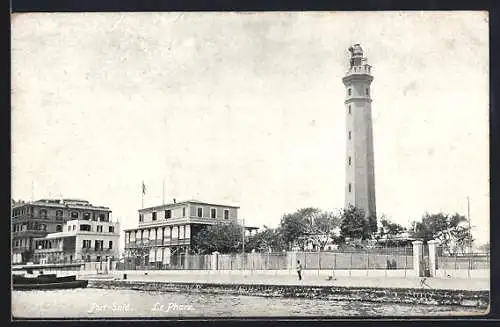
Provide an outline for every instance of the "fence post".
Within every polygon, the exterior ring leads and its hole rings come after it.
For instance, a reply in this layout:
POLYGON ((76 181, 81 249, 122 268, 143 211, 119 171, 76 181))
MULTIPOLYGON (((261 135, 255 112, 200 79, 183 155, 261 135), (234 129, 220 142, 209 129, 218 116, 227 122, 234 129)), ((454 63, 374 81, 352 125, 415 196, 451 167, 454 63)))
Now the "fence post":
POLYGON ((437 257, 437 253, 436 248, 438 242, 435 240, 431 240, 426 243, 428 243, 429 255, 429 265, 430 277, 436 277, 436 266, 437 260, 436 262, 437 257))
POLYGON ((370 265, 369 258, 369 254, 366 254, 367 258, 367 265, 366 274, 368 277, 369 273, 370 265))
POLYGON ((322 252, 318 251, 318 276, 320 275, 321 265, 321 253, 322 252))
POLYGON ((469 260, 468 271, 468 279, 470 279, 470 275, 472 267, 472 258, 473 257, 469 256, 469 260))
POLYGON ((353 253, 351 251, 350 255, 350 259, 349 272, 349 276, 351 276, 352 264, 352 257, 353 253))
POLYGON ((386 269, 384 270, 385 272, 385 277, 387 277, 387 271, 390 267, 387 265, 388 261, 388 257, 387 250, 386 248, 386 261, 385 259, 386 265, 386 269))
POLYGON ((211 261, 212 265, 211 265, 212 270, 218 270, 218 257, 219 251, 218 253, 217 251, 212 253, 211 261))
POLYGON ((406 278, 407 269, 408 265, 407 257, 409 256, 407 256, 408 252, 407 254, 407 250, 405 247, 405 262, 404 277, 406 278))
POLYGON ((422 272, 421 258, 423 249, 423 242, 421 241, 415 241, 411 244, 413 244, 413 266, 414 272, 417 277, 421 277, 423 275, 422 272))

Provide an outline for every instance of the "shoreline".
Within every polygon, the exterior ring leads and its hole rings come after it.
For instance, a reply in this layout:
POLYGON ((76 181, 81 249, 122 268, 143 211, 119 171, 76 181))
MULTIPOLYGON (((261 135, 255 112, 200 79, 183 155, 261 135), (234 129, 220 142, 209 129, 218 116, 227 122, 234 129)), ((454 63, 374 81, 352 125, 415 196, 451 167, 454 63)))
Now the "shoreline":
POLYGON ((484 309, 486 315, 490 300, 490 292, 486 290, 464 290, 417 288, 413 287, 395 288, 356 286, 324 285, 292 285, 261 283, 246 283, 241 281, 229 283, 190 281, 132 280, 114 279, 95 279, 89 278, 89 288, 120 289, 154 292, 182 292, 204 294, 244 295, 248 296, 298 298, 315 299, 330 301, 341 301, 410 304, 429 305, 445 305, 484 309))

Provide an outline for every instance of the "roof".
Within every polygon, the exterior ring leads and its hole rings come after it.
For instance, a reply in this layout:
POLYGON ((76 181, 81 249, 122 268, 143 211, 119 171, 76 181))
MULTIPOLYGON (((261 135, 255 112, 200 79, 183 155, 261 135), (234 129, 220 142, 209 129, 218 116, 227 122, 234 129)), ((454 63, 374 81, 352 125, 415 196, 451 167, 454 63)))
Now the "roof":
POLYGON ((184 204, 195 204, 211 206, 224 207, 239 209, 241 207, 232 205, 220 204, 211 203, 195 200, 188 200, 184 201, 173 203, 164 204, 156 206, 140 209, 137 211, 142 212, 143 212, 152 210, 165 208, 174 207, 184 204))
POLYGON ((59 232, 47 234, 45 237, 34 238, 37 239, 55 239, 68 237, 72 237, 76 236, 76 231, 69 231, 71 232, 66 231, 64 232, 59 232))
POLYGON ((109 207, 92 205, 89 201, 77 199, 53 198, 55 199, 41 199, 34 201, 22 202, 18 202, 13 204, 13 208, 16 208, 27 205, 32 205, 48 207, 65 208, 85 209, 94 210, 111 211, 109 207))

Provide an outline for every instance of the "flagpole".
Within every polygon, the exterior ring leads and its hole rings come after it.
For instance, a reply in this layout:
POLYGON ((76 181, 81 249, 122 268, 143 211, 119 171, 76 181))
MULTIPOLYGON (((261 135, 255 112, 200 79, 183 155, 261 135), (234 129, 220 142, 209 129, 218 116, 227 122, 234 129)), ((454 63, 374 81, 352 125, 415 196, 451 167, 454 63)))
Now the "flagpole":
POLYGON ((162 203, 164 206, 165 202, 165 192, 164 188, 165 184, 165 178, 163 178, 162 183, 162 202, 164 203, 162 203))
POLYGON ((469 235, 469 253, 473 252, 472 251, 472 238, 471 229, 470 212, 470 199, 468 195, 467 197, 467 217, 468 221, 469 235))
POLYGON ((140 208, 144 209, 144 181, 142 181, 141 189, 142 203, 142 207, 140 208))

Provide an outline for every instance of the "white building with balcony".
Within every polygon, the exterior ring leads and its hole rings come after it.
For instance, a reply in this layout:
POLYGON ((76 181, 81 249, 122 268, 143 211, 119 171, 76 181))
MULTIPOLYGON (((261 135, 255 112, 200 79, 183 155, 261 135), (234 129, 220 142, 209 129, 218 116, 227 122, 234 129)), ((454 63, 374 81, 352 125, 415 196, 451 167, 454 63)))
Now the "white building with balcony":
POLYGON ((119 256, 119 243, 120 235, 119 222, 106 221, 70 220, 65 223, 62 231, 48 234, 44 237, 35 239, 34 262, 45 263, 68 263, 78 261, 106 261, 108 257, 112 260, 118 260, 119 256))

